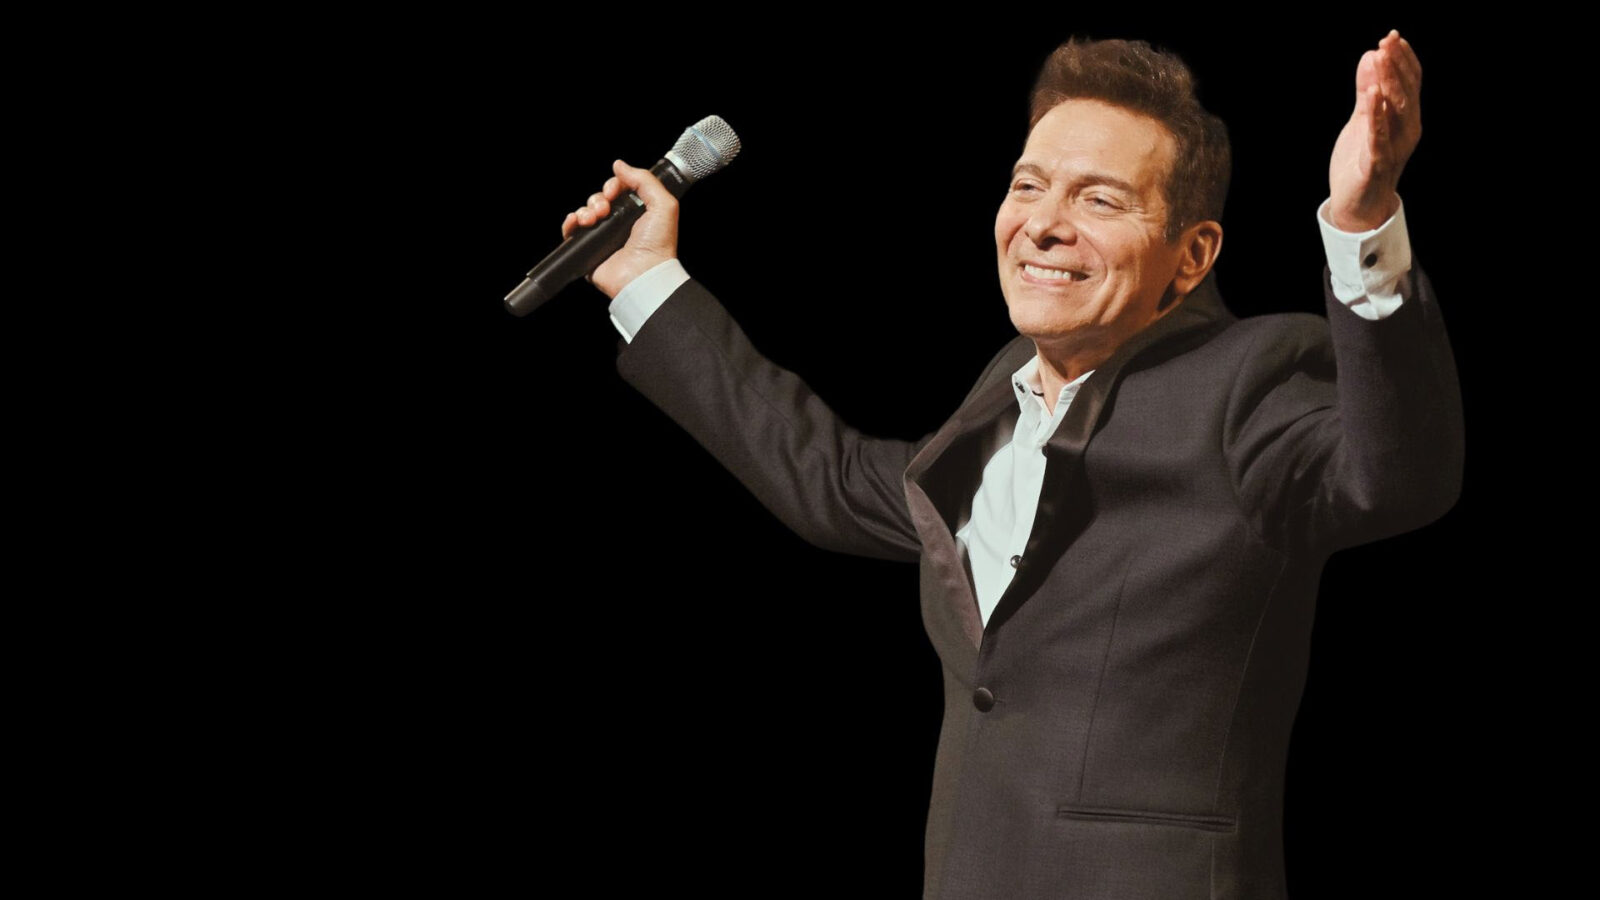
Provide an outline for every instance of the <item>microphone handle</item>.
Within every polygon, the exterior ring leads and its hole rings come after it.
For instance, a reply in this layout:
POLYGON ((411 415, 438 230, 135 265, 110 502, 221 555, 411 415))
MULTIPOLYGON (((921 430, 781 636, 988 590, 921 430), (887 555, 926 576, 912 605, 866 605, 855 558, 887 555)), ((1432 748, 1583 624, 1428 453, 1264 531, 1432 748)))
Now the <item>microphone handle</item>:
MULTIPOLYGON (((590 226, 578 229, 529 272, 524 280, 504 298, 506 309, 514 315, 525 316, 552 298, 572 282, 587 275, 626 244, 633 224, 645 211, 644 201, 631 189, 613 202, 608 216, 590 226)), ((675 197, 681 197, 692 183, 667 159, 661 159, 650 170, 675 197)))

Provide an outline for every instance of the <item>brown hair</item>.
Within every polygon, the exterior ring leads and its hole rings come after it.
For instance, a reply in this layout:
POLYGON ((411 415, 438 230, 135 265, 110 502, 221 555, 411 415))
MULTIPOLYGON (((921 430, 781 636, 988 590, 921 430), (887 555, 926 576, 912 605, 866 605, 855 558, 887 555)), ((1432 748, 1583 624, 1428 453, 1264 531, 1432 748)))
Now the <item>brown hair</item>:
POLYGON ((1156 49, 1144 41, 1078 39, 1075 35, 1056 49, 1042 67, 1030 97, 1030 132, 1050 109, 1068 99, 1095 99, 1145 115, 1161 123, 1175 137, 1176 157, 1164 191, 1169 210, 1165 239, 1171 243, 1188 226, 1207 219, 1220 221, 1230 179, 1231 151, 1225 123, 1202 107, 1195 93, 1195 79, 1185 63, 1173 53, 1156 49))

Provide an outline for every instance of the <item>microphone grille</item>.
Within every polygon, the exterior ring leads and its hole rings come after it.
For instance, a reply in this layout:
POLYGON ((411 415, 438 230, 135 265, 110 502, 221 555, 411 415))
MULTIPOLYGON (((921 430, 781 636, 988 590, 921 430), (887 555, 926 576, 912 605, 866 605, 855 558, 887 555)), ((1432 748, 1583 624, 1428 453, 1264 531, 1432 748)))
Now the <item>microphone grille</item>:
POLYGON ((695 182, 720 169, 733 159, 741 149, 740 140, 731 127, 719 116, 712 115, 704 118, 685 130, 666 157, 691 183, 695 182))

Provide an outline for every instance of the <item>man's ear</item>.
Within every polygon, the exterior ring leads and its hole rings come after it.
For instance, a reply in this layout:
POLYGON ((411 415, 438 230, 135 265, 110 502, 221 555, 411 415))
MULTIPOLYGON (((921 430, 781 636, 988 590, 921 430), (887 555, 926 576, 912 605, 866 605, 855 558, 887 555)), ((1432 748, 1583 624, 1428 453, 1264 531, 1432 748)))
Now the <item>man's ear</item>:
POLYGON ((1175 243, 1179 246, 1182 252, 1173 278, 1157 306, 1157 317, 1163 316, 1178 306, 1185 297, 1206 277, 1219 255, 1222 241, 1222 228, 1219 222, 1208 220, 1191 226, 1183 231, 1175 243))
POLYGON ((1179 299, 1191 293, 1210 271, 1220 253, 1223 235, 1222 226, 1217 221, 1205 220, 1190 226, 1183 231, 1178 240, 1181 251, 1179 262, 1172 284, 1172 292, 1179 299))
POLYGON ((1220 223, 1209 219, 1186 228, 1175 242, 1181 251, 1176 271, 1157 307, 1158 314, 1163 316, 1181 303, 1184 298, 1195 289, 1210 271, 1220 253, 1223 232, 1220 223))

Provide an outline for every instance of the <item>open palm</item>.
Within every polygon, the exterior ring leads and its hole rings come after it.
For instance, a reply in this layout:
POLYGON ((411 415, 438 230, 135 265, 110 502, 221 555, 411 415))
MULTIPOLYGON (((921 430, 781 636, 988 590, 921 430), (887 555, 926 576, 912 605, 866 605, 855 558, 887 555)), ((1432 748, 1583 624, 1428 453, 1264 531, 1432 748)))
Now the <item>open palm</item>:
POLYGON ((1420 104, 1421 66, 1411 46, 1393 30, 1378 43, 1378 47, 1363 54, 1356 71, 1356 107, 1336 140, 1330 163, 1329 176, 1331 202, 1329 212, 1334 225, 1348 231, 1365 231, 1378 227, 1398 210, 1399 201, 1396 191, 1400 175, 1421 137, 1420 104))

